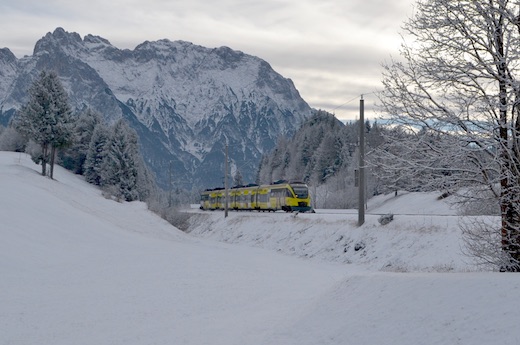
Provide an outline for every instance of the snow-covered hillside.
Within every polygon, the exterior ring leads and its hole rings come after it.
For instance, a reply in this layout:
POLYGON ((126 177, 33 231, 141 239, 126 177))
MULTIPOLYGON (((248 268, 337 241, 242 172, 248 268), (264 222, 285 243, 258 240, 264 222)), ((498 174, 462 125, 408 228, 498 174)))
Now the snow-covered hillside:
MULTIPOLYGON (((254 243, 249 240, 240 245, 221 243, 184 234, 150 212, 140 203, 120 203, 102 198, 100 191, 65 170, 57 168, 54 181, 40 176, 37 167, 24 154, 0 152, 0 344, 40 344, 198 344, 299 344, 519 344, 520 334, 517 325, 520 282, 517 275, 486 272, 433 273, 429 272, 402 273, 380 272, 374 256, 364 264, 346 264, 326 255, 314 255, 322 259, 305 259, 287 255, 289 246, 299 247, 298 240, 290 241, 290 234, 299 230, 307 233, 308 246, 317 248, 319 243, 337 241, 338 227, 352 228, 353 219, 341 220, 355 215, 309 215, 263 214, 260 222, 251 222, 252 215, 231 213, 226 221, 234 237, 239 225, 269 247, 264 233, 287 240, 278 244, 281 253, 245 245, 254 243), (322 235, 317 226, 307 229, 311 216, 322 224, 322 235), (281 220, 285 227, 272 228, 281 220)), ((422 258, 407 252, 407 246, 394 246, 392 242, 405 240, 407 229, 414 234, 419 216, 409 219, 399 216, 386 228, 376 225, 369 215, 366 228, 355 235, 365 239, 373 237, 375 242, 366 243, 367 258, 372 250, 379 251, 383 264, 397 247, 409 267, 430 267, 433 260, 421 264, 422 258), (389 234, 401 228, 398 239, 389 234)), ((432 230, 435 241, 450 242, 456 238, 449 223, 444 229, 432 230)), ((432 246, 433 237, 412 236, 424 249, 432 246)), ((459 254, 437 254, 443 257, 453 256, 453 269, 459 268, 459 254)), ((423 229, 441 222, 424 218, 423 229)), ((218 232, 221 221, 210 219, 218 232)), ((223 218, 223 213, 215 213, 209 217, 223 218)), ((446 246, 443 251, 453 251, 453 246, 446 246)), ((380 207, 391 205, 385 201, 380 207)))

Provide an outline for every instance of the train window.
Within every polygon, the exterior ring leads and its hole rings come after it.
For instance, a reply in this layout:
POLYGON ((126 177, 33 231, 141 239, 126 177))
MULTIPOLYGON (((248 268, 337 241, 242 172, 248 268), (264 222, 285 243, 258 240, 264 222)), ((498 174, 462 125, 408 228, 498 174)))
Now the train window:
POLYGON ((279 198, 284 197, 285 197, 286 194, 285 189, 276 189, 271 191, 271 197, 279 198))
POLYGON ((297 198, 304 199, 308 197, 308 188, 304 186, 293 186, 293 189, 295 193, 297 198))

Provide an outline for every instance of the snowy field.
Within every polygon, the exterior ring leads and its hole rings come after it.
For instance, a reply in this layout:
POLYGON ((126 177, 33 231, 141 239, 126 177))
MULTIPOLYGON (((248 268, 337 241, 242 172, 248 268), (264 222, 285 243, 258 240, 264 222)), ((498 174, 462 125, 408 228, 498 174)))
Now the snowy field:
POLYGON ((370 201, 366 225, 356 228, 357 215, 323 210, 316 214, 252 214, 231 212, 226 220, 221 212, 203 213, 193 210, 189 235, 181 232, 147 210, 142 203, 119 203, 103 198, 97 189, 58 167, 53 181, 38 174, 39 168, 26 155, 0 152, 0 345, 43 344, 129 344, 209 344, 216 345, 313 344, 414 344, 520 344, 520 298, 520 277, 516 274, 478 272, 460 252, 460 239, 455 211, 432 195, 411 194, 370 201), (385 227, 377 222, 378 214, 395 213, 395 220, 385 227))

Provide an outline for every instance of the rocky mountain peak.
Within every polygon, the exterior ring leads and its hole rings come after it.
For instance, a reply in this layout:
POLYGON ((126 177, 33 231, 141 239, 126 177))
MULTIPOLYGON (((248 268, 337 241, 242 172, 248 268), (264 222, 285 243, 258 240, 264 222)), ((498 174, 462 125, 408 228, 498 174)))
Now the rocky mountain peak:
POLYGON ((87 44, 99 44, 104 45, 111 46, 111 43, 106 39, 102 38, 102 37, 89 34, 84 37, 84 42, 87 44))
POLYGON ((10 49, 6 48, 1 48, 0 51, 0 63, 9 64, 16 63, 17 59, 15 55, 12 53, 10 49))
MULTIPOLYGON (((13 77, 0 80, 0 123, 6 123, 14 110, 23 104, 23 97, 30 82, 29 76, 37 75, 37 70, 44 68, 55 70, 63 80, 73 107, 79 110, 89 107, 101 113, 109 123, 123 117, 138 131, 145 159, 155 172, 162 187, 168 180, 168 168, 170 164, 183 187, 188 188, 192 186, 213 187, 221 185, 225 142, 229 143, 232 171, 239 170, 248 182, 253 182, 261 155, 273 148, 278 137, 292 134, 302 121, 311 114, 311 109, 301 97, 291 81, 278 74, 266 61, 228 47, 208 48, 184 41, 161 40, 144 42, 132 50, 115 48, 107 39, 89 34, 82 40, 79 34, 66 32, 63 28, 58 28, 52 33, 48 33, 36 43, 33 56, 25 58, 23 63, 16 62, 17 69, 10 72, 13 77)), ((0 55, 0 60, 13 59, 7 51, 0 55)), ((0 64, 0 75, 7 69, 0 64)))
POLYGON ((55 29, 53 33, 48 33, 36 43, 34 50, 33 55, 36 55, 43 52, 50 52, 56 50, 75 49, 79 48, 83 46, 83 41, 80 35, 76 33, 70 33, 59 27, 60 28, 55 29))

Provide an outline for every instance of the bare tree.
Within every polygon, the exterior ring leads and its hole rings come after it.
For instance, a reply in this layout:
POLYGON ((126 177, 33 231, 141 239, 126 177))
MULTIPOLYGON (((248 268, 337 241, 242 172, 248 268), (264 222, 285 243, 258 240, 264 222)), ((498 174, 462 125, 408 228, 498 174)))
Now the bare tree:
POLYGON ((509 259, 503 267, 507 271, 520 271, 520 82, 520 50, 519 1, 495 0, 481 1, 431 0, 417 2, 415 15, 404 26, 404 41, 401 51, 403 62, 393 61, 385 65, 383 80, 384 90, 380 97, 382 110, 392 117, 393 123, 409 134, 387 142, 386 151, 380 151, 385 170, 420 171, 432 187, 455 191, 462 187, 479 186, 492 193, 500 205, 501 225, 494 230, 500 234, 500 247, 509 259), (416 138, 412 144, 410 138, 416 138))

